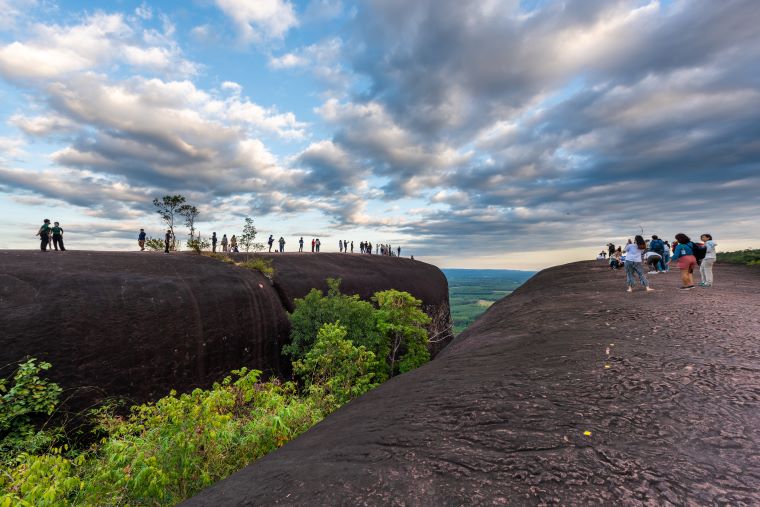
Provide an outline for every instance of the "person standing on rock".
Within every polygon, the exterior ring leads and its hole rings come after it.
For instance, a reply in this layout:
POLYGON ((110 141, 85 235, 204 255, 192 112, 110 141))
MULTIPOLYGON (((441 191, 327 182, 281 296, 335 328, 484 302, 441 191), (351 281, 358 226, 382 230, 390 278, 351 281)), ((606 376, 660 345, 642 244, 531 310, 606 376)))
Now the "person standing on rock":
POLYGON ((39 229, 36 235, 40 237, 41 242, 40 247, 41 251, 46 251, 49 243, 50 233, 50 219, 44 219, 43 224, 39 229))
POLYGON ((269 252, 271 252, 271 251, 274 241, 273 235, 270 234, 269 238, 268 239, 269 252))
POLYGON ((51 229, 52 239, 55 250, 58 251, 60 246, 60 251, 65 251, 63 240, 63 233, 64 233, 63 229, 58 222, 54 222, 54 226, 51 229))
POLYGON ((315 241, 316 254, 320 252, 321 242, 319 238, 318 237, 315 241))
POLYGON ((694 288, 693 271, 697 264, 696 258, 694 255, 691 241, 689 237, 682 233, 678 233, 675 238, 677 245, 671 258, 671 262, 677 261, 677 265, 680 270, 682 285, 681 290, 688 290, 694 288))
POLYGON ((225 233, 223 236, 221 242, 222 250, 223 252, 227 252, 228 250, 228 239, 225 233))
POLYGON ((401 248, 399 245, 397 248, 397 255, 400 259, 401 255, 401 248))
POLYGON ((716 262, 717 258, 716 250, 717 244, 713 239, 711 234, 706 233, 701 235, 701 239, 705 245, 706 249, 706 254, 700 265, 700 271, 701 279, 700 286, 705 287, 712 287, 713 281, 713 264, 716 262))
POLYGON ((303 246, 304 242, 303 237, 300 237, 299 242, 299 253, 302 253, 303 251, 303 246))
POLYGON ((316 239, 312 238, 311 243, 311 252, 314 253, 315 251, 315 240, 316 239))
POLYGON ((139 233, 138 236, 138 244, 140 248, 141 251, 144 251, 145 249, 146 234, 144 230, 144 229, 141 228, 139 233))
POLYGON ((627 291, 632 292, 635 285, 634 273, 636 274, 641 284, 645 287, 646 291, 654 291, 649 287, 649 283, 644 272, 643 262, 643 258, 646 248, 646 244, 642 236, 637 235, 634 242, 627 244, 625 251, 626 256, 624 265, 626 273, 628 286, 627 291))
POLYGON ((213 232, 212 235, 211 239, 212 247, 212 252, 215 253, 216 251, 217 241, 217 237, 216 232, 213 232))
POLYGON ((284 251, 285 241, 283 237, 280 237, 278 241, 279 243, 279 251, 280 253, 284 253, 284 251))
POLYGON ((235 235, 232 235, 232 236, 230 240, 230 251, 233 252, 239 252, 238 248, 237 239, 235 235))
POLYGON ((352 253, 354 253, 354 244, 353 239, 350 243, 351 254, 352 253))
POLYGON ((165 234, 165 254, 168 254, 169 252, 172 236, 171 229, 167 229, 166 233, 165 234))
POLYGON ((342 252, 343 250, 343 244, 342 240, 339 240, 339 252, 342 252))

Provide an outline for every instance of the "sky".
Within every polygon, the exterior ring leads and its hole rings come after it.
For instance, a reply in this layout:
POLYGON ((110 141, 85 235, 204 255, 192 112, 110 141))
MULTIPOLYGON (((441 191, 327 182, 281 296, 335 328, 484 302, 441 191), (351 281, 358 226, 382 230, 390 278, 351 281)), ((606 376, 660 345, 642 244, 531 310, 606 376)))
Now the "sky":
POLYGON ((69 249, 134 250, 139 227, 158 238, 165 229, 151 202, 158 196, 180 194, 201 210, 197 225, 202 235, 240 234, 246 216, 252 217, 260 238, 284 236, 291 251, 299 238, 320 237, 323 251, 337 251, 339 239, 401 245, 402 253, 443 267, 533 269, 593 257, 609 242, 620 243, 640 232, 663 236, 712 234, 722 251, 760 246, 760 3, 756 0, 563 0, 367 0, 254 0, 110 1, 0 0, 0 175, 0 248, 38 249, 34 235, 44 217, 61 222, 69 249))

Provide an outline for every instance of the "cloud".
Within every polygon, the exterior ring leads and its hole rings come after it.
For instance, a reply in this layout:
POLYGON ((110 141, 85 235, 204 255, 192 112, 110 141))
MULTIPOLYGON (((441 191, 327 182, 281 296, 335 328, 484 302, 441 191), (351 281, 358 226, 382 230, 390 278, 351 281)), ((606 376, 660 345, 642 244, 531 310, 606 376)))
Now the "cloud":
POLYGON ((183 75, 191 75, 197 72, 197 65, 184 59, 179 48, 163 35, 152 31, 140 31, 131 26, 121 14, 96 13, 87 17, 82 24, 69 26, 39 24, 32 27, 32 37, 26 41, 15 41, 0 47, 0 75, 12 80, 56 79, 112 64, 126 64, 134 68, 183 75))
POLYGON ((298 25, 298 21, 292 4, 286 0, 258 0, 254 2, 246 0, 216 0, 217 7, 233 20, 243 41, 248 42, 258 42, 268 39, 278 39, 283 37, 288 30, 298 25))

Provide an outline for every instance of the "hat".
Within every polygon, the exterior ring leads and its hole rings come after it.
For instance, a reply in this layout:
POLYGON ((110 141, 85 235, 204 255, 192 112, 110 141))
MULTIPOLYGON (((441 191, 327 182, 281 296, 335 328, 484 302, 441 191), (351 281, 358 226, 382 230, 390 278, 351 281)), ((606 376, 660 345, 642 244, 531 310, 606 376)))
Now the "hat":
POLYGON ((50 223, 50 220, 46 218, 43 222, 46 223, 50 223))

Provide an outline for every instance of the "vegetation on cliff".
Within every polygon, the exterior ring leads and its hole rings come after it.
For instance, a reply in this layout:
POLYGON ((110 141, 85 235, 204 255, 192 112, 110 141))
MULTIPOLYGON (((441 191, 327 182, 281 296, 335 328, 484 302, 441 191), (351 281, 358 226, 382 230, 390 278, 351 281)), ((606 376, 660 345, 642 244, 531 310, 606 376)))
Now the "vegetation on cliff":
POLYGON ((91 413, 97 441, 86 446, 67 439, 63 430, 33 424, 37 417, 44 421, 58 405, 62 390, 39 375, 51 365, 31 360, 21 365, 12 379, 0 381, 1 402, 0 413, 0 507, 15 505, 173 505, 281 446, 352 399, 373 388, 391 376, 428 361, 426 325, 430 319, 420 309, 420 301, 403 292, 391 290, 376 293, 372 304, 340 293, 338 280, 332 280, 327 296, 315 290, 302 300, 298 300, 293 315, 293 346, 289 348, 295 377, 292 381, 261 380, 259 371, 240 369, 210 388, 179 395, 174 392, 156 402, 134 406, 126 417, 105 406, 91 413))
POLYGON ((749 265, 760 265, 760 249, 745 249, 745 250, 730 252, 717 252, 717 261, 727 263, 749 265))

